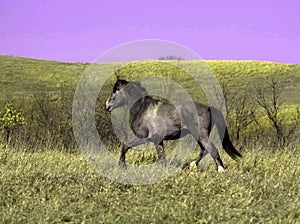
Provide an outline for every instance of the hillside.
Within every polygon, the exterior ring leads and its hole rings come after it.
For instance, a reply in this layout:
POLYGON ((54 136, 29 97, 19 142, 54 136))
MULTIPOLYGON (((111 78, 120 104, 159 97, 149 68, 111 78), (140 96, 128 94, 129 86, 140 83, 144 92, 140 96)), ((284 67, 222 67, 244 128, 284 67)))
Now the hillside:
MULTIPOLYGON (((38 92, 44 91, 49 92, 57 91, 59 87, 65 85, 75 87, 80 78, 89 64, 73 63, 67 63, 16 57, 4 56, 0 56, 0 92, 1 98, 14 97, 28 95, 38 92)), ((206 61, 207 65, 216 76, 220 82, 225 82, 232 88, 241 89, 244 87, 254 85, 269 76, 276 76, 279 80, 284 89, 285 101, 286 104, 300 104, 300 101, 297 96, 300 85, 300 65, 296 64, 288 64, 268 62, 252 61, 206 61)), ((136 62, 125 65, 122 71, 121 76, 130 80, 138 77, 142 77, 154 74, 159 74, 163 76, 167 76, 173 72, 171 67, 161 66, 162 61, 146 61, 144 62, 136 62)), ((196 69, 203 62, 193 61, 182 61, 185 65, 196 69)), ((180 84, 184 85, 184 80, 180 80, 180 84)))
POLYGON ((5 97, 16 96, 26 94, 31 94, 35 92, 44 91, 55 91, 61 84, 75 85, 79 78, 86 65, 77 63, 64 63, 52 61, 41 60, 17 57, 3 56, 0 55, 0 93, 2 98, 5 97))
MULTIPOLYGON (((150 85, 154 90, 161 89, 167 95, 151 94, 170 100, 188 100, 186 95, 180 95, 186 91, 193 100, 203 103, 207 103, 209 95, 215 93, 215 83, 207 74, 215 76, 222 87, 226 101, 227 111, 227 123, 234 140, 244 140, 243 146, 255 147, 252 142, 256 142, 259 137, 261 142, 270 145, 268 141, 274 141, 274 129, 270 129, 271 124, 266 112, 258 103, 256 90, 262 90, 266 98, 268 106, 272 111, 272 95, 270 91, 270 78, 276 78, 278 85, 276 92, 280 93, 276 102, 279 113, 274 115, 280 124, 274 125, 280 127, 285 126, 279 134, 280 138, 287 139, 291 129, 298 129, 300 117, 299 109, 300 101, 298 94, 300 87, 300 65, 254 61, 146 61, 126 63, 118 63, 96 64, 67 63, 5 56, 0 56, 0 114, 4 114, 4 107, 8 101, 13 104, 24 115, 27 125, 14 131, 14 136, 10 138, 11 142, 26 144, 36 147, 41 143, 45 145, 50 144, 62 144, 64 148, 72 149, 76 144, 73 134, 72 117, 72 109, 74 92, 79 82, 84 75, 89 74, 90 79, 84 79, 85 85, 84 93, 90 94, 92 90, 97 90, 104 84, 99 92, 96 107, 96 115, 97 127, 102 137, 110 143, 116 143, 117 139, 111 125, 110 114, 105 111, 103 105, 111 93, 113 84, 116 78, 113 73, 117 70, 118 76, 124 79, 131 80, 146 77, 155 77, 160 76, 161 80, 157 81, 157 77, 151 80, 150 85), (201 79, 201 89, 190 74, 191 72, 201 79), (173 80, 180 87, 172 88, 166 80, 173 80), (269 136, 269 140, 260 138, 262 136, 269 136), (107 75, 111 77, 105 81, 107 75)), ((0 139, 4 143, 8 135, 3 135, 0 139)), ((91 100, 94 95, 87 95, 85 100, 91 100)), ((147 84, 142 79, 142 85, 147 84)))

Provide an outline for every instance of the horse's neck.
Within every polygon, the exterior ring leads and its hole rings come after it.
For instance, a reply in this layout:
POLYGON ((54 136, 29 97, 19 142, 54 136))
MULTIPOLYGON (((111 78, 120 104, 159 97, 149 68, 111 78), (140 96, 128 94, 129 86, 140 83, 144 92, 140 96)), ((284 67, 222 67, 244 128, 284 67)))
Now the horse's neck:
POLYGON ((145 96, 139 99, 131 105, 130 110, 130 116, 133 118, 142 114, 148 108, 149 104, 150 104, 155 100, 151 97, 149 96, 145 96))

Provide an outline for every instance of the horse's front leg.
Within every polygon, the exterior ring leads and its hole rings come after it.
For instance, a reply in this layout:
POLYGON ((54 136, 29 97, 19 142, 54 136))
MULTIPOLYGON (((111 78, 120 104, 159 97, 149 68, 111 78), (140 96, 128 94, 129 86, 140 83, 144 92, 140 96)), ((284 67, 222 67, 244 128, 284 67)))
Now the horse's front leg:
POLYGON ((167 161, 166 161, 164 148, 163 141, 159 142, 161 143, 155 143, 155 145, 158 155, 159 161, 161 161, 161 162, 164 168, 165 166, 166 168, 167 161))
POLYGON ((125 159, 127 151, 131 148, 137 146, 141 144, 143 144, 147 141, 146 137, 145 139, 138 138, 137 136, 134 136, 134 137, 124 143, 121 149, 121 153, 119 161, 119 166, 122 168, 126 168, 126 164, 125 159))

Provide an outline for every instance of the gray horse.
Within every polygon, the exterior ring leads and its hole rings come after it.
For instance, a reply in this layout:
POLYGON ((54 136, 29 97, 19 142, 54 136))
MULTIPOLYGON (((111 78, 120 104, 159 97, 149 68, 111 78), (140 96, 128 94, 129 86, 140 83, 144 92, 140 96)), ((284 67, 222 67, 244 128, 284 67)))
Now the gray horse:
POLYGON ((131 148, 149 141, 154 143, 160 160, 165 167, 166 165, 166 159, 164 149, 163 140, 174 140, 190 134, 195 138, 200 147, 200 153, 196 160, 197 168, 201 159, 208 153, 214 158, 218 172, 224 171, 224 166, 217 149, 209 139, 210 133, 214 123, 217 127, 220 137, 223 137, 222 145, 226 152, 231 158, 235 159, 242 156, 235 148, 230 140, 224 118, 220 111, 215 108, 206 106, 195 102, 186 102, 175 106, 171 104, 164 103, 149 96, 147 90, 138 82, 129 82, 125 80, 118 79, 114 85, 112 94, 106 102, 105 109, 110 112, 119 107, 126 105, 130 110, 130 126, 135 136, 123 144, 119 161, 121 167, 126 167, 125 158, 126 152, 131 148))

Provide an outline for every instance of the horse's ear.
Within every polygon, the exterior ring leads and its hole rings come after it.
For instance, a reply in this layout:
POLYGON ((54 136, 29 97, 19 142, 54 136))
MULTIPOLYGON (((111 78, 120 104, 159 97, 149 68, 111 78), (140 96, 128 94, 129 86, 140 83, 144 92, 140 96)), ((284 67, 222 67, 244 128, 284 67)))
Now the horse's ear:
POLYGON ((114 72, 114 74, 117 80, 121 79, 120 78, 120 74, 119 70, 118 70, 114 72))

